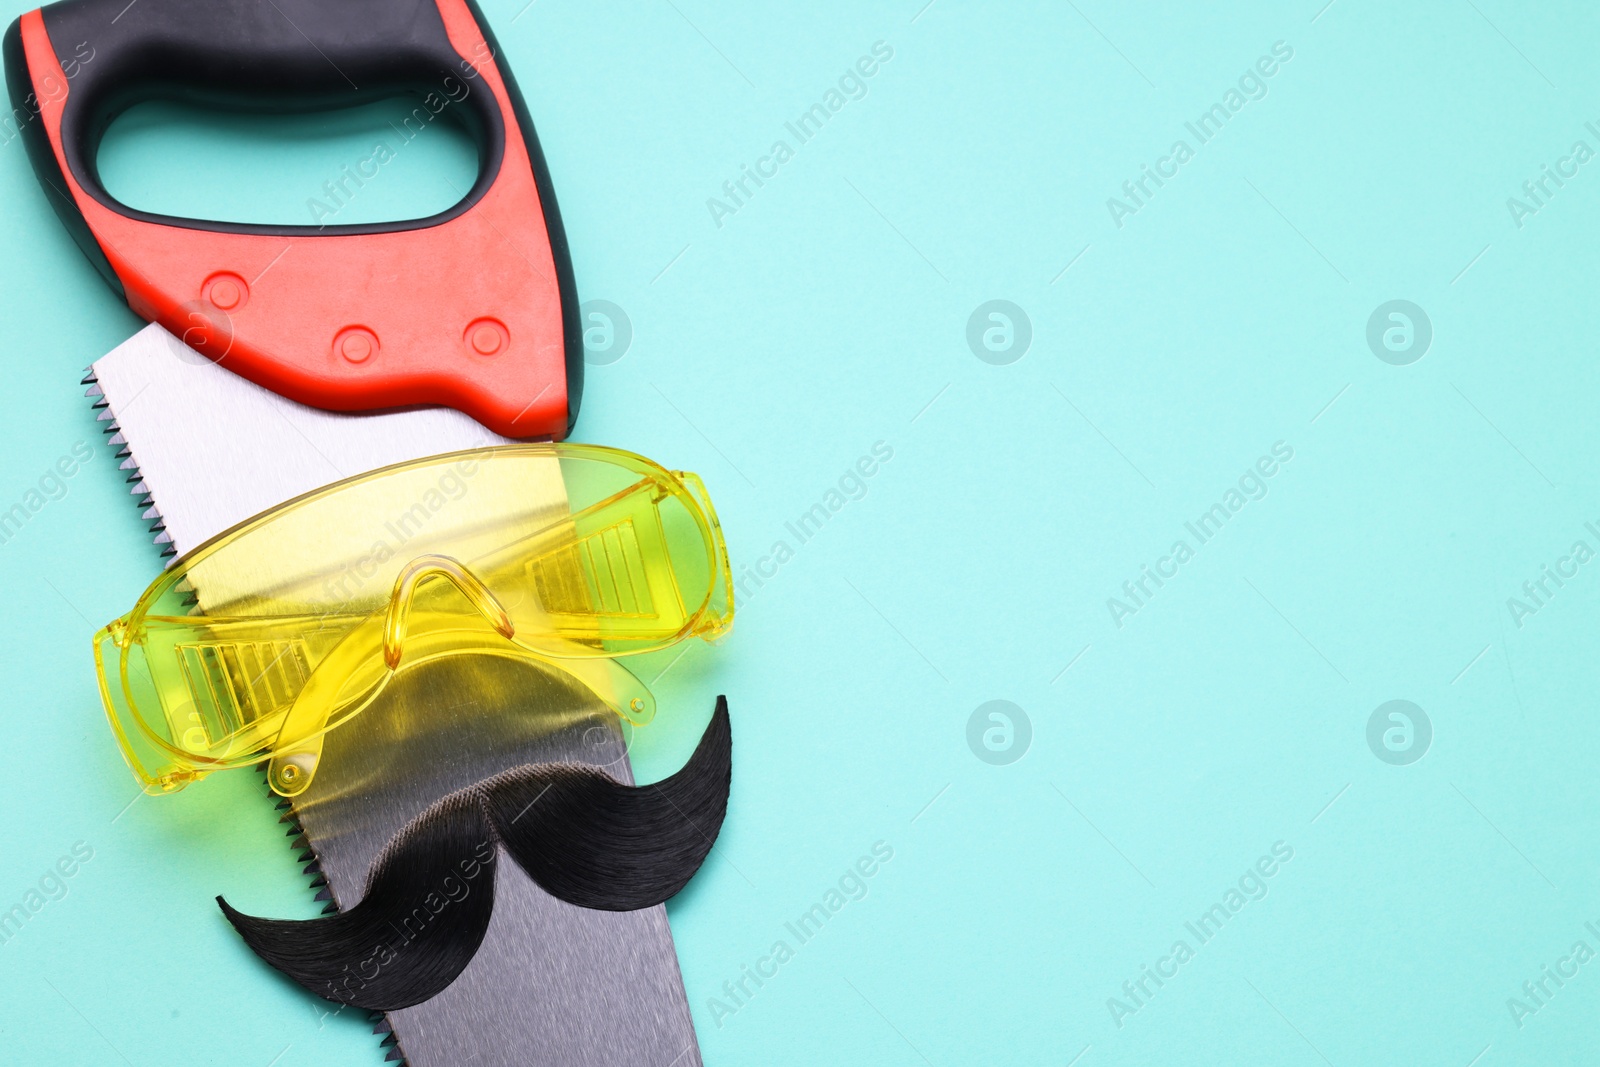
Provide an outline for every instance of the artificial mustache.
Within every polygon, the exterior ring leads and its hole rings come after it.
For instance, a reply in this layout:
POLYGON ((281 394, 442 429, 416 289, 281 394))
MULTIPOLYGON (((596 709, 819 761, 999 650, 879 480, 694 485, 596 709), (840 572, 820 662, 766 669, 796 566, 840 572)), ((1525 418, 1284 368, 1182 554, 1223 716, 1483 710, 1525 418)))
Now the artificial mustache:
POLYGON ((218 896, 224 914, 256 954, 309 991, 333 1001, 371 1010, 392 1011, 426 1001, 450 985, 472 960, 484 937, 492 914, 497 852, 502 847, 536 884, 555 897, 577 906, 612 911, 636 910, 665 902, 687 884, 709 854, 724 820, 731 782, 731 733, 725 697, 719 697, 713 715, 693 754, 678 772, 650 786, 627 786, 591 767, 572 764, 527 764, 441 798, 398 832, 372 866, 363 900, 346 911, 310 920, 273 920, 242 914, 218 896))

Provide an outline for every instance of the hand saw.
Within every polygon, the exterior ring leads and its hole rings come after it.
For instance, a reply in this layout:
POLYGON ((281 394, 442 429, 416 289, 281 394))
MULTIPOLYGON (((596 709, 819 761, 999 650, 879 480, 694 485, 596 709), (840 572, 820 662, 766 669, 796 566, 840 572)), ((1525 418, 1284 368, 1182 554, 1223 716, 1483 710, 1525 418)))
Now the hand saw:
MULTIPOLYGON (((8 85, 41 187, 82 248, 133 310, 155 323, 93 365, 86 383, 166 555, 184 551, 259 511, 328 482, 407 459, 506 440, 481 426, 521 437, 563 437, 577 413, 582 351, 567 253, 531 121, 471 0, 231 0, 146 0, 136 8, 116 0, 69 0, 20 17, 3 41, 8 85), (251 107, 269 99, 333 107, 403 90, 421 94, 445 77, 472 80, 468 123, 480 140, 480 177, 463 201, 433 218, 377 226, 271 227, 159 217, 120 205, 100 185, 92 163, 99 136, 116 111, 151 96, 208 97, 251 107), (417 294, 405 282, 416 275, 456 277, 462 284, 417 294), (411 403, 454 406, 339 416, 411 403)), ((455 984, 432 1000, 379 1021, 389 1058, 427 1067, 455 1064, 697 1064, 701 1061, 663 907, 628 913, 586 911, 551 899, 508 863, 497 874, 497 906, 484 946, 455 984)), ((528 666, 505 661, 497 685, 478 684, 468 700, 447 665, 411 676, 382 715, 363 716, 359 728, 332 734, 316 782, 287 809, 328 907, 359 899, 370 863, 395 830, 440 796, 521 763, 566 759, 595 764, 632 781, 618 721, 592 696, 528 666)))
MULTIPOLYGON (((92 364, 88 390, 165 554, 180 554, 264 509, 343 477, 420 456, 505 442, 458 412, 436 408, 367 415, 336 415, 289 402, 199 357, 155 324, 92 364)), ((497 868, 494 914, 482 947, 454 984, 430 1001, 389 1014, 377 1024, 393 1058, 421 1067, 543 1063, 688 1067, 701 1061, 664 907, 616 913, 578 908, 544 894, 515 863, 497 868)), ((523 763, 590 762, 628 784, 633 781, 619 720, 591 691, 525 661, 506 659, 465 671, 448 659, 395 677, 382 702, 328 735, 318 772, 307 792, 281 804, 322 898, 343 906, 360 900, 372 862, 400 828, 439 798, 523 763)))

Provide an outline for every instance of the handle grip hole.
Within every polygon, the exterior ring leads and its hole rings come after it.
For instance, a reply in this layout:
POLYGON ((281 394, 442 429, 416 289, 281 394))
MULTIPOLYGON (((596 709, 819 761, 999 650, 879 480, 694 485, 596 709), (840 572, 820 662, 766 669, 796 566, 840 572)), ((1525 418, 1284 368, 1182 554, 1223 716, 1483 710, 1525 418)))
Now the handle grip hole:
POLYGON ((428 96, 398 95, 344 109, 294 112, 246 112, 176 101, 148 101, 134 105, 113 120, 100 143, 96 167, 109 195, 132 209, 188 219, 279 226, 371 225, 420 219, 448 210, 466 196, 480 173, 480 151, 461 102, 440 92, 428 96))

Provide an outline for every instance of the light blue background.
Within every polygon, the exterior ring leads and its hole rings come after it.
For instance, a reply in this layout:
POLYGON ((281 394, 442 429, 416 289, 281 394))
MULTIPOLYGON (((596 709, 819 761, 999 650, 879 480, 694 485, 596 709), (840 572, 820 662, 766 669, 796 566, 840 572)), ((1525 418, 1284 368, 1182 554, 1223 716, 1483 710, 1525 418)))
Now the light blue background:
MULTIPOLYGON (((1600 922, 1594 816, 1600 563, 1590 563, 1519 629, 1505 603, 1600 519, 1595 344, 1600 162, 1591 162, 1519 229, 1505 203, 1600 120, 1600 15, 1575 2, 1524 10, 1504 0, 1198 5, 904 3, 793 5, 488 0, 485 9, 529 100, 557 187, 582 295, 626 308, 635 336, 623 359, 590 370, 578 439, 626 447, 705 475, 739 568, 753 564, 878 441, 894 458, 743 606, 729 642, 689 652, 657 685, 667 716, 639 740, 637 769, 652 778, 678 766, 718 690, 731 695, 738 749, 734 796, 717 855, 669 910, 707 1064, 1504 1064, 1589 1063, 1600 1001, 1600 962, 1591 962, 1519 1029, 1505 1003, 1600 922), (1105 604, 1279 440, 1295 458, 1121 629, 1105 604), (737 213, 716 225, 706 203, 880 39, 894 58, 737 213), (1277 40, 1294 52, 1254 100, 1119 229, 1105 201, 1152 163, 1277 40), (1119 1029, 1107 1006, 1245 871, 1281 840, 1294 858, 1119 1029), (710 1004, 879 840, 895 857, 733 1015, 710 1004), (1432 749, 1409 767, 1379 762, 1364 739, 1368 715, 1391 698, 1416 701, 1433 721, 1432 749), (1435 338, 1419 363, 1391 367, 1366 346, 1367 316, 1397 297, 1426 309, 1435 338), (1032 720, 1031 749, 1008 767, 982 763, 966 744, 968 716, 992 699, 1013 700, 1032 720), (1034 341, 1020 362, 990 366, 967 348, 968 315, 996 297, 1026 309, 1034 341)), ((81 839, 95 856, 0 954, 0 1060, 34 1064, 378 1064, 375 1040, 266 971, 229 930, 210 899, 221 891, 260 914, 313 914, 307 892, 253 775, 220 775, 174 799, 139 799, 106 730, 91 674, 89 633, 134 601, 159 564, 78 384, 81 369, 137 328, 54 219, 16 142, 0 145, 0 334, 7 349, 0 506, 9 506, 80 439, 98 456, 0 552, 11 609, 0 613, 5 712, 0 757, 0 910, 81 839)), ((358 119, 118 138, 105 159, 114 186, 136 201, 292 220, 325 179, 366 153, 382 109, 358 119)), ((439 183, 471 170, 445 135, 394 161, 350 209, 371 218, 440 206, 439 183)))

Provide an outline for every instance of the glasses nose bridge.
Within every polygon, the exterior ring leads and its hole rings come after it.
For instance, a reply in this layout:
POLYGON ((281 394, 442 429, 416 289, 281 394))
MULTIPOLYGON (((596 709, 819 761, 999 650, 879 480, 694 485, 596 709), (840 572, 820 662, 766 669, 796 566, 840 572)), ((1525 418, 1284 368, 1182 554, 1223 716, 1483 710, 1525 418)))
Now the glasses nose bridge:
POLYGON ((498 633, 507 638, 513 637, 515 630, 509 614, 501 603, 480 579, 456 559, 446 555, 428 554, 412 559, 397 575, 385 617, 383 637, 384 661, 390 670, 396 669, 401 661, 405 633, 412 600, 416 590, 424 581, 439 577, 449 580, 498 633))

